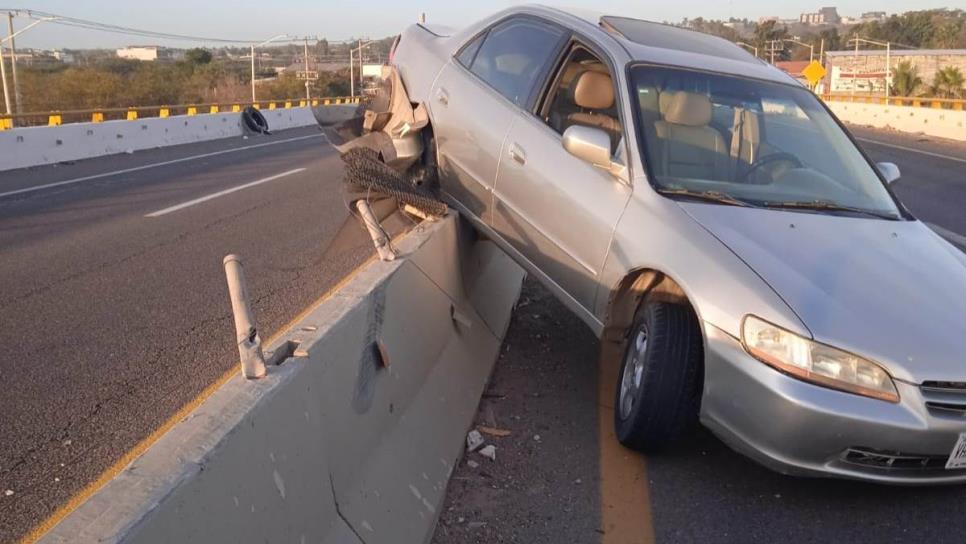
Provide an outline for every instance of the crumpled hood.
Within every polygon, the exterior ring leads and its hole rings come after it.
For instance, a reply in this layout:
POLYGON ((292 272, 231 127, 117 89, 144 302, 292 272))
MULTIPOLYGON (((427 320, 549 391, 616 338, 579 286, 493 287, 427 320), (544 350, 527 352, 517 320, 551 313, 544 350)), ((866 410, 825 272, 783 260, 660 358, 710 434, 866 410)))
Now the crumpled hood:
POLYGON ((775 210, 765 210, 681 202, 682 208, 744 261, 785 300, 817 340, 874 360, 886 367, 895 378, 915 383, 929 380, 966 381, 966 257, 919 221, 894 221, 775 210))

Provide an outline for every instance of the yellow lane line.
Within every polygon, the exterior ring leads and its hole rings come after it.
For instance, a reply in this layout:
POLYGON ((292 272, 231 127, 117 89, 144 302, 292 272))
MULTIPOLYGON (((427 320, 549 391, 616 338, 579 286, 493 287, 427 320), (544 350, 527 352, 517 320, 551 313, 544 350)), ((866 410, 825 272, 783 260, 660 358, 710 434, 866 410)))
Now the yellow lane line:
POLYGON ((646 463, 643 456, 624 447, 617 441, 614 429, 614 399, 621 361, 620 346, 605 341, 602 346, 598 378, 598 419, 600 458, 601 528, 603 532, 600 542, 604 544, 653 544, 655 540, 652 522, 646 463))
MULTIPOLYGON (((238 365, 236 364, 168 419, 159 427, 128 451, 95 479, 72 497, 52 514, 19 540, 20 544, 33 544, 119 474, 132 462, 149 449, 154 443, 208 399, 216 391, 239 373, 238 365)), ((270 346, 289 331, 322 303, 343 287, 363 269, 375 260, 374 254, 362 264, 353 270, 308 307, 291 320, 269 339, 264 345, 270 346)), ((403 233, 393 241, 397 240, 407 233, 403 233)))

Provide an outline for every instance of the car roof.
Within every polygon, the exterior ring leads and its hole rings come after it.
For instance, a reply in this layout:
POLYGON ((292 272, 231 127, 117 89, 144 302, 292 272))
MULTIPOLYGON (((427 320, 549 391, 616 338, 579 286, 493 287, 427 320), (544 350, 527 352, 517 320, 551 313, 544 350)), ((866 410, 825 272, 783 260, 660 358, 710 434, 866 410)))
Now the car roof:
POLYGON ((799 85, 794 79, 781 70, 757 58, 737 45, 719 37, 671 25, 620 16, 599 15, 591 10, 577 10, 535 5, 529 5, 507 10, 541 15, 567 23, 575 29, 607 35, 617 42, 632 61, 683 67, 767 80, 788 84, 799 85))

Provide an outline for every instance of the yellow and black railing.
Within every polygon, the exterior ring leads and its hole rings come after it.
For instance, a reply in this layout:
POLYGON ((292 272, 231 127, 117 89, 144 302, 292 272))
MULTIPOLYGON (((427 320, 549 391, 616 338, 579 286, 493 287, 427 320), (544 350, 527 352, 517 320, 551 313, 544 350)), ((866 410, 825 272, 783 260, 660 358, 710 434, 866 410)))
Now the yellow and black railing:
POLYGON ((192 116, 230 112, 239 112, 246 107, 251 106, 260 109, 274 110, 298 107, 335 105, 342 104, 358 104, 367 98, 356 96, 354 97, 328 97, 313 99, 289 99, 252 102, 248 101, 238 102, 151 106, 120 108, 103 108, 21 113, 8 115, 0 114, 0 130, 7 130, 15 127, 38 126, 58 126, 71 123, 99 123, 116 120, 126 120, 130 121, 146 118, 164 118, 178 116, 192 116))
POLYGON ((966 107, 966 100, 960 99, 950 99, 926 97, 912 97, 894 96, 887 98, 883 96, 857 95, 845 94, 827 94, 822 97, 825 101, 848 102, 885 105, 919 107, 935 109, 943 109, 957 111, 963 111, 966 107))

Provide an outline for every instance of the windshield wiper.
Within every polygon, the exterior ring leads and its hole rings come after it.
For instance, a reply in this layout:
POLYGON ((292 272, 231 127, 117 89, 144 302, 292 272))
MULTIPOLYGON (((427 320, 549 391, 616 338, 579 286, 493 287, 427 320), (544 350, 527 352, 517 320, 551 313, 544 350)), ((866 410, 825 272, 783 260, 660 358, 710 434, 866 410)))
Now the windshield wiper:
POLYGON ((734 197, 728 194, 717 191, 696 191, 688 189, 659 189, 658 192, 663 195, 670 196, 680 196, 728 205, 744 207, 758 207, 751 203, 734 197))
POLYGON ((804 202, 800 201, 780 202, 764 202, 762 206, 768 208, 799 209, 804 210, 848 212, 890 220, 900 220, 899 216, 890 213, 842 205, 828 201, 817 200, 804 202))

